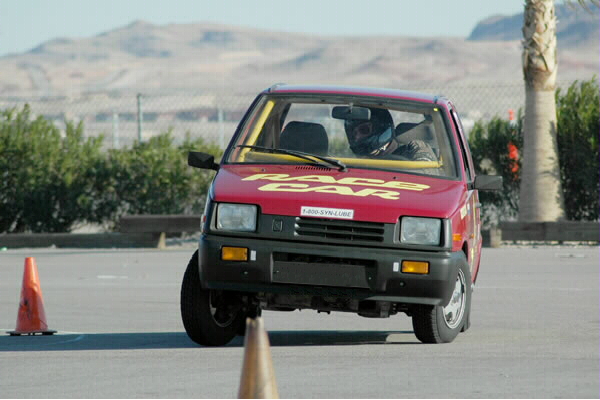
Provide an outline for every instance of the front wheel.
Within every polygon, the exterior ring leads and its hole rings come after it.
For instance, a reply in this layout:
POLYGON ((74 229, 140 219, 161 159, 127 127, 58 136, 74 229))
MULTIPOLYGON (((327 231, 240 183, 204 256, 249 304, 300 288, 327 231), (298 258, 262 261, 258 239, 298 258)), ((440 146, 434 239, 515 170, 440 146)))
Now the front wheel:
POLYGON ((415 306, 412 312, 412 320, 414 332, 418 339, 424 343, 448 343, 453 341, 461 330, 465 331, 468 327, 472 290, 470 271, 465 261, 460 265, 454 286, 452 295, 449 302, 446 306, 433 306, 421 305, 415 306))
POLYGON ((201 288, 198 265, 198 252, 196 251, 190 260, 183 278, 180 303, 182 319, 187 335, 196 343, 207 346, 220 346, 228 343, 242 330, 245 323, 246 314, 243 310, 243 304, 240 297, 232 292, 207 289, 201 288))

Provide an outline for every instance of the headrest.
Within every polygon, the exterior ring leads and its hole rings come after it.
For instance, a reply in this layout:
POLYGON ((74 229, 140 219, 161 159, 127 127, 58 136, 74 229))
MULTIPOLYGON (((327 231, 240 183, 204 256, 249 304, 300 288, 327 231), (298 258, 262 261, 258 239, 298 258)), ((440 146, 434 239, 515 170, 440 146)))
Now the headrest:
POLYGON ((280 138, 280 148, 285 149, 320 155, 327 155, 328 151, 328 138, 325 129, 321 124, 296 121, 290 121, 285 127, 280 138))

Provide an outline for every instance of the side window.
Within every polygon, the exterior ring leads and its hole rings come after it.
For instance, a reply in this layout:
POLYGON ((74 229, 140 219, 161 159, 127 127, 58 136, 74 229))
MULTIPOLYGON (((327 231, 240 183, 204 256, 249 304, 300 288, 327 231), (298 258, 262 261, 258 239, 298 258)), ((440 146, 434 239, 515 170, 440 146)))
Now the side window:
POLYGON ((463 127, 461 122, 453 106, 449 109, 452 116, 453 122, 457 129, 459 134, 461 154, 464 161, 466 175, 467 181, 472 182, 474 179, 475 173, 474 175, 473 164, 472 159, 470 155, 470 151, 463 127))

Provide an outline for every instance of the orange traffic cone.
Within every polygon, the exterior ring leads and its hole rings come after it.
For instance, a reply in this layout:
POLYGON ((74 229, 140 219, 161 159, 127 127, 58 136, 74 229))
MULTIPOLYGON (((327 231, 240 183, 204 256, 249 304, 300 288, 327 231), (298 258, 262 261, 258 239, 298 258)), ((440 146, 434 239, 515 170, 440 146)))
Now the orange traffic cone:
POLYGON ((25 260, 22 288, 17 320, 15 331, 7 332, 12 336, 25 334, 32 335, 39 333, 46 335, 50 335, 57 332, 53 330, 49 330, 47 325, 42 295, 36 263, 34 257, 27 257, 25 260))
POLYGON ((263 326, 262 318, 258 317, 255 319, 248 318, 245 337, 245 352, 239 391, 238 398, 279 398, 274 373, 271 356, 269 340, 263 326))

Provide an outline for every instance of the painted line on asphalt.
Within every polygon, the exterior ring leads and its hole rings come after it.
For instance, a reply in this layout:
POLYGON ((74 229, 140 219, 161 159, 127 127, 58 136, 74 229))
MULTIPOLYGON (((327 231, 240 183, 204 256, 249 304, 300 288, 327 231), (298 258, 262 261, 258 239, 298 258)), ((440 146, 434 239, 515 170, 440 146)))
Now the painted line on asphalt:
POLYGON ((99 275, 98 274, 97 279, 129 279, 128 276, 124 276, 108 275, 99 275))
POLYGON ((53 345, 69 343, 73 342, 77 342, 83 339, 86 335, 84 334, 80 334, 79 336, 73 339, 69 340, 62 341, 58 342, 48 343, 48 345, 53 345))

